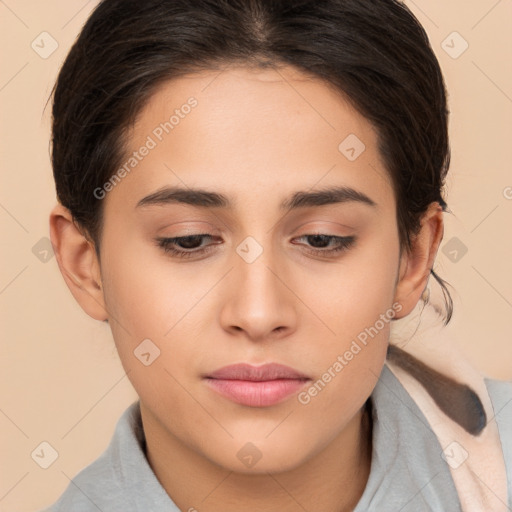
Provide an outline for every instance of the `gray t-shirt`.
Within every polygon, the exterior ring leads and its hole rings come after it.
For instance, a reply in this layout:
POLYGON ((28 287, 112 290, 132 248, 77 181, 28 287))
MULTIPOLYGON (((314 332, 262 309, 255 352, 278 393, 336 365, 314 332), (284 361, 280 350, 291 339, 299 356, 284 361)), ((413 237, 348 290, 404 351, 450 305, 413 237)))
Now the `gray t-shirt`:
MULTIPOLYGON (((460 501, 447 463, 442 457, 442 447, 424 415, 409 394, 388 367, 384 365, 380 378, 371 395, 373 418, 373 448, 370 475, 362 496, 353 512, 462 512, 460 501)), ((124 412, 117 425, 111 443, 103 454, 74 478, 58 501, 44 512, 179 512, 178 508, 160 484, 148 463, 144 450, 145 439, 140 416, 139 402, 135 402, 124 412)), ((505 459, 508 490, 508 505, 512 510, 512 384, 491 379, 485 379, 495 414, 505 459)))

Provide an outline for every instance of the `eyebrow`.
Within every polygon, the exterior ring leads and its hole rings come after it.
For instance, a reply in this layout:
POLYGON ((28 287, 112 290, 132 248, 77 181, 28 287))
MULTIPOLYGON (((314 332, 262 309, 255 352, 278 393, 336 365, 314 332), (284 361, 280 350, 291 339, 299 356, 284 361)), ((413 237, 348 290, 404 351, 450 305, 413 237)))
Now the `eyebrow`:
MULTIPOLYGON (((174 203, 191 205, 196 207, 209 208, 232 208, 235 202, 223 194, 217 192, 196 188, 165 187, 144 197, 137 203, 136 208, 152 205, 165 205, 174 203)), ((377 203, 365 194, 350 187, 344 186, 337 186, 313 191, 297 191, 280 203, 280 210, 288 210, 350 202, 357 202, 378 209, 377 203)))

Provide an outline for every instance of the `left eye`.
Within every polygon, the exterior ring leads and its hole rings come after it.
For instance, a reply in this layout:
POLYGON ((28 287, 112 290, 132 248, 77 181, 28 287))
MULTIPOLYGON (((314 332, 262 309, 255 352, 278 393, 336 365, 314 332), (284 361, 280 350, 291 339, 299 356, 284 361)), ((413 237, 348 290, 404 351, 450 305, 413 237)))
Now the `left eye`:
POLYGON ((331 241, 335 242, 335 247, 328 249, 318 248, 314 248, 310 251, 320 254, 334 254, 342 252, 349 249, 353 245, 355 241, 355 236, 348 236, 344 237, 331 235, 321 234, 306 234, 298 238, 301 239, 306 238, 309 242, 313 241, 313 245, 319 242, 322 247, 323 247, 331 241))
MULTIPOLYGON (((180 237, 166 238, 156 238, 157 245, 163 249, 165 253, 169 253, 174 256, 182 258, 187 258, 204 254, 212 250, 213 244, 202 246, 200 242, 204 239, 213 240, 214 236, 207 234, 198 234, 180 237)), ((315 247, 308 249, 308 252, 321 255, 328 255, 340 253, 349 249, 354 243, 356 239, 355 236, 348 236, 344 237, 324 234, 307 234, 297 238, 298 240, 307 239, 308 243, 319 244, 320 248, 315 247), (324 248, 330 245, 330 241, 335 243, 334 248, 324 248)))

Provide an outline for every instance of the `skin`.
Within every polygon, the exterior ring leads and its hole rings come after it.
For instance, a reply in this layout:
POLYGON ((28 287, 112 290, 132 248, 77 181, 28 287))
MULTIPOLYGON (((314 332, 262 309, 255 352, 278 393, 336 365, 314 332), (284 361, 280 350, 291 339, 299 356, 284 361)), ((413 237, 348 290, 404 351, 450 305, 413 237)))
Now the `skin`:
POLYGON ((358 336, 396 303, 402 308, 393 318, 400 318, 412 312, 426 286, 443 233, 442 209, 434 202, 426 213, 412 251, 400 254, 394 190, 377 148, 377 134, 371 124, 328 85, 290 68, 259 70, 230 66, 219 72, 205 71, 163 84, 145 106, 127 139, 127 155, 140 148, 154 129, 193 95, 199 103, 104 199, 105 217, 101 241, 101 265, 92 244, 75 225, 68 210, 57 204, 50 216, 51 237, 61 271, 75 299, 92 318, 109 321, 121 361, 140 399, 148 459, 160 482, 181 510, 218 511, 337 511, 352 510, 365 488, 371 465, 371 431, 364 427, 362 407, 376 384, 386 357, 390 322, 307 404, 301 404, 294 395, 276 406, 258 408, 238 405, 209 389, 202 376, 228 364, 278 362, 293 367, 317 381, 358 336), (199 187, 228 195, 236 203, 230 208, 207 208, 174 203, 136 208, 138 200, 164 186, 199 187), (349 186, 368 195, 377 205, 376 209, 354 201, 282 212, 277 205, 298 190, 318 189, 332 185, 349 186), (216 236, 217 246, 207 239, 197 242, 212 249, 208 254, 183 260, 166 253, 154 242, 157 236, 177 237, 205 233, 216 236), (310 252, 325 247, 303 235, 314 233, 357 237, 353 247, 328 257, 310 252), (146 367, 134 355, 134 349, 147 337, 160 348, 160 356, 146 367), (355 161, 349 161, 337 147, 352 132, 367 146, 355 161), (235 250, 250 235, 264 251, 249 264, 235 250), (250 441, 259 449, 261 460, 247 468, 236 455, 250 441))

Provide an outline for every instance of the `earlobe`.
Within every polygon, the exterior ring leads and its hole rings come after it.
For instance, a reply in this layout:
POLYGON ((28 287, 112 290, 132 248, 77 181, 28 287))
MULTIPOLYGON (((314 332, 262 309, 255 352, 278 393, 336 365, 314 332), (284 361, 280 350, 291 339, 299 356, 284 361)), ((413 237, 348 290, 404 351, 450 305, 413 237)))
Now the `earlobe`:
POLYGON ((53 209, 49 217, 50 237, 60 270, 66 283, 74 297, 87 314, 95 319, 103 321, 108 318, 104 298, 99 264, 93 243, 87 239, 74 222, 71 214, 67 208, 58 203, 53 209))
POLYGON ((408 315, 416 306, 427 285, 439 246, 443 237, 444 228, 443 221, 443 211, 439 203, 433 202, 422 218, 420 230, 412 242, 411 251, 404 251, 401 257, 398 280, 395 291, 395 300, 401 304, 403 308, 398 318, 402 318, 408 315))

